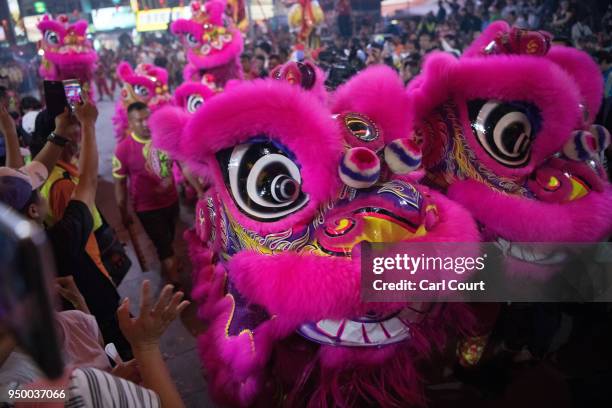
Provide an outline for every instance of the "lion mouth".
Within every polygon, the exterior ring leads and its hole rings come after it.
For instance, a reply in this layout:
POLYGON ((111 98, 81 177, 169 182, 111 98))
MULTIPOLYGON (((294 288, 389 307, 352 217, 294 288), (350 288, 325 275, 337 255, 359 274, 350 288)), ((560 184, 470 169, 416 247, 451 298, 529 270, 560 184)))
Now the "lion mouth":
POLYGON ((63 45, 56 51, 60 54, 79 54, 91 52, 91 49, 83 45, 76 45, 71 44, 67 45, 63 45))
POLYGON ((408 308, 382 319, 378 319, 367 316, 349 319, 324 319, 317 322, 304 324, 298 329, 298 333, 309 340, 322 344, 347 347, 374 347, 393 344, 409 339, 411 334, 409 325, 405 319, 410 312, 408 308))
POLYGON ((555 265, 563 263, 568 258, 568 253, 560 250, 554 247, 552 243, 550 247, 545 247, 539 246, 535 247, 529 244, 522 244, 514 243, 500 237, 496 238, 495 245, 506 255, 524 262, 541 265, 555 265))

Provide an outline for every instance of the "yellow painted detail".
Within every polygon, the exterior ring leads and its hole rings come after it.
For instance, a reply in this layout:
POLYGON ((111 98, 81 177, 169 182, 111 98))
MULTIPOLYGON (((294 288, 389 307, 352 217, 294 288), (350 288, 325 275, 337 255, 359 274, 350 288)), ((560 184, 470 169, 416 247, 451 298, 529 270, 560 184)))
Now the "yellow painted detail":
POLYGON ((557 177, 551 176, 548 182, 548 184, 547 186, 552 189, 555 189, 559 187, 560 186, 560 182, 557 177))
POLYGON ((585 196, 589 193, 589 188, 578 178, 570 176, 570 180, 572 184, 572 191, 568 200, 573 201, 581 198, 585 196))

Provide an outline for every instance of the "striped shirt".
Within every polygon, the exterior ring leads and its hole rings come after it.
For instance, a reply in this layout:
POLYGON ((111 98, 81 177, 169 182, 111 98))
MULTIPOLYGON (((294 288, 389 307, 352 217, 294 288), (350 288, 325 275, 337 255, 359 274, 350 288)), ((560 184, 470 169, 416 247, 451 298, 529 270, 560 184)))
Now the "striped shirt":
POLYGON ((112 375, 106 372, 93 368, 80 368, 73 371, 70 378, 70 385, 68 391, 68 399, 64 406, 67 408, 78 408, 82 407, 95 408, 141 408, 156 408, 161 407, 161 402, 158 395, 153 391, 140 386, 134 383, 112 375))
MULTIPOLYGON (((11 400, 6 400, 2 397, 8 396, 8 389, 37 390, 50 389, 51 385, 40 382, 29 383, 21 387, 17 384, 11 384, 4 390, 1 386, 0 404, 1 408, 98 408, 161 408, 161 401, 158 395, 153 391, 96 368, 77 368, 72 371, 67 383, 65 379, 58 382, 66 384, 65 399, 61 400, 25 400, 21 401, 11 400)), ((59 390, 64 387, 58 388, 57 383, 52 388, 59 390)))

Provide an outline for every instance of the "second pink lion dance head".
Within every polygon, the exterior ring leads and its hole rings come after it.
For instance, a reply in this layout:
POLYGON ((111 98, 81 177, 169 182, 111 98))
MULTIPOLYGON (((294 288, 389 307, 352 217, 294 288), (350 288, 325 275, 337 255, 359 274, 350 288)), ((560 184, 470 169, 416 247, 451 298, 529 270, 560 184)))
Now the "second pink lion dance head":
POLYGON ((235 27, 230 17, 225 14, 226 0, 213 0, 207 2, 195 1, 191 3, 192 15, 191 19, 179 19, 172 23, 171 29, 173 33, 180 36, 187 52, 188 63, 183 72, 184 81, 199 81, 206 74, 213 75, 217 87, 224 87, 227 82, 232 79, 242 79, 242 70, 239 58, 243 50, 243 39, 240 30, 235 27))

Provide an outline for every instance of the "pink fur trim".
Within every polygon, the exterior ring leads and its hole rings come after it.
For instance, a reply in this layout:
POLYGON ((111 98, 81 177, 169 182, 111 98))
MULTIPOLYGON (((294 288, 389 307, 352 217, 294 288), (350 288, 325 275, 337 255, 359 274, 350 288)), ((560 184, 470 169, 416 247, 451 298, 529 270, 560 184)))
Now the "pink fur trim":
POLYGON ((203 29, 201 25, 189 19, 181 19, 183 18, 175 20, 170 27, 172 33, 176 35, 182 35, 188 33, 190 33, 200 39, 203 33, 203 29))
POLYGON ((58 33, 62 39, 65 33, 66 29, 64 24, 58 21, 51 19, 49 15, 45 15, 42 20, 38 22, 37 27, 41 33, 43 33, 48 30, 52 30, 58 33))
POLYGON ((180 148, 190 167, 193 162, 209 162, 217 185, 224 185, 214 154, 224 148, 235 146, 263 133, 281 143, 297 156, 297 161, 302 173, 302 190, 310 199, 306 207, 280 221, 272 223, 257 222, 239 212, 224 187, 220 191, 223 201, 241 225, 261 234, 265 234, 301 225, 312 218, 320 204, 333 197, 339 187, 337 168, 343 148, 340 135, 332 119, 315 96, 287 83, 267 79, 243 83, 216 96, 195 113, 194 117, 186 124, 180 148), (206 138, 201 138, 201 129, 206 129, 206 138), (327 146, 325 150, 320 149, 320 145, 327 146), (311 142, 315 136, 317 143, 311 142))
POLYGON ((155 93, 155 88, 157 84, 167 85, 168 75, 166 70, 162 68, 147 64, 141 64, 137 66, 136 70, 132 70, 131 66, 127 62, 123 61, 117 67, 117 74, 122 82, 127 82, 131 84, 138 84, 146 86, 155 93), (146 74, 138 71, 145 70, 146 74), (158 80, 156 81, 152 80, 151 78, 158 80))
POLYGON ((502 20, 498 20, 490 24, 483 33, 481 33, 467 49, 463 52, 462 58, 475 57, 483 56, 481 55, 485 47, 491 43, 500 34, 510 31, 510 26, 507 22, 502 20))
POLYGON ((407 133, 411 127, 412 121, 411 112, 401 79, 393 69, 385 65, 380 65, 368 68, 349 80, 348 82, 337 89, 332 96, 330 105, 333 113, 355 112, 364 114, 373 120, 381 129, 386 142, 399 138, 409 137, 407 133))
POLYGON ((115 104, 115 112, 112 118, 115 133, 115 137, 117 141, 121 140, 127 134, 128 124, 128 120, 126 108, 123 106, 123 102, 119 99, 115 104))
POLYGON ((239 60, 239 56, 236 56, 236 58, 226 64, 205 69, 201 69, 190 63, 186 64, 183 70, 183 78, 187 81, 191 81, 200 82, 202 77, 201 71, 214 77, 214 81, 217 86, 222 88, 225 87, 228 82, 234 80, 242 80, 243 76, 242 67, 239 60))
POLYGON ((149 124, 152 134, 153 144, 157 147, 170 154, 171 157, 180 161, 182 156, 179 148, 181 136, 181 132, 185 123, 189 120, 190 115, 181 108, 173 106, 165 106, 152 114, 149 119, 149 124))
POLYGON ((184 82, 174 90, 174 100, 175 104, 184 109, 188 108, 187 107, 188 98, 192 95, 198 95, 202 96, 204 103, 208 103, 209 99, 216 95, 216 92, 209 87, 199 82, 184 82))
POLYGON ((243 44, 242 33, 237 29, 232 29, 231 32, 233 36, 233 41, 220 50, 213 50, 206 56, 197 54, 191 49, 187 50, 187 55, 190 62, 199 68, 208 69, 229 63, 237 57, 243 52, 244 42, 243 44))
POLYGON ((482 58, 467 58, 459 61, 445 54, 434 53, 427 59, 424 69, 424 78, 417 88, 409 89, 412 106, 415 111, 415 117, 426 118, 434 108, 449 100, 453 100, 460 106, 460 120, 463 125, 463 133, 468 143, 480 159, 488 168, 501 175, 521 177, 531 173, 537 165, 556 152, 560 150, 570 136, 581 114, 578 107, 580 95, 570 76, 556 65, 540 57, 495 55, 482 58), (475 140, 467 118, 466 101, 479 98, 512 101, 525 101, 535 104, 541 111, 542 127, 532 146, 530 163, 524 167, 513 169, 500 165, 487 155, 475 140))
MULTIPOLYGON (((559 46, 553 46, 546 57, 557 64, 566 71, 578 85, 581 97, 588 109, 588 123, 592 123, 595 119, 600 107, 602 100, 604 87, 603 78, 597 64, 590 55, 583 51, 578 50, 574 48, 559 46)), ((579 127, 582 128, 582 123, 579 123, 579 127)))
POLYGON ((183 77, 185 81, 199 81, 201 77, 199 70, 196 66, 190 63, 187 63, 184 68, 183 71, 183 77))
POLYGON ((591 193, 581 199, 566 203, 554 204, 507 195, 493 190, 482 184, 472 180, 458 181, 449 187, 448 193, 449 197, 467 208, 477 220, 502 237, 515 242, 567 242, 598 241, 607 237, 612 233, 612 187, 608 185, 604 193, 591 193))
POLYGON ((121 61, 117 66, 116 71, 118 77, 123 81, 125 81, 127 77, 134 75, 133 69, 129 63, 125 61, 121 61))

